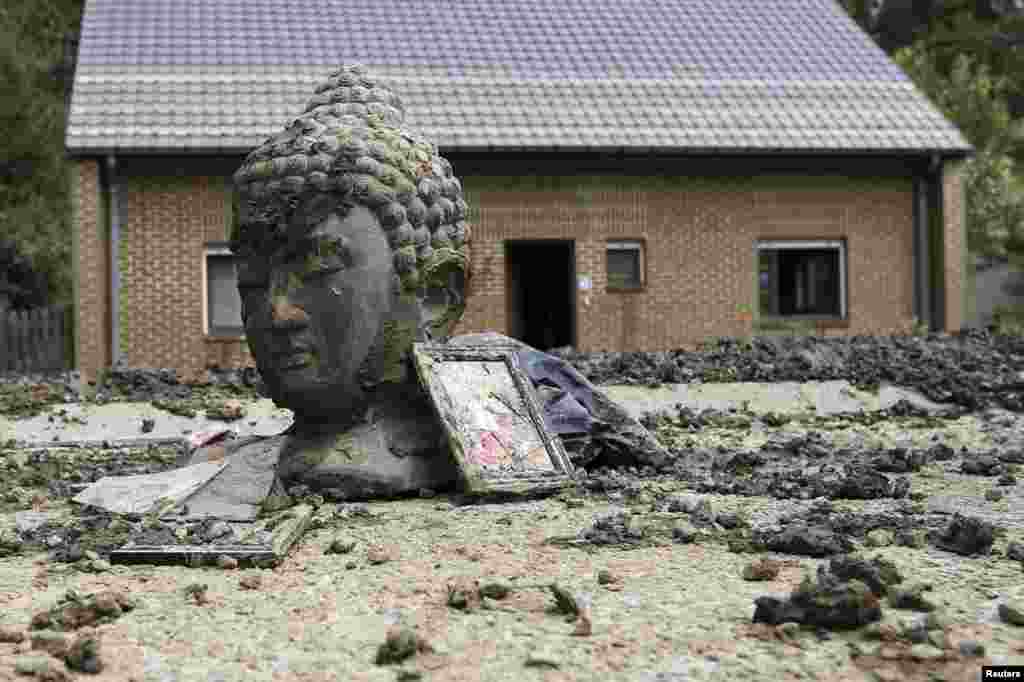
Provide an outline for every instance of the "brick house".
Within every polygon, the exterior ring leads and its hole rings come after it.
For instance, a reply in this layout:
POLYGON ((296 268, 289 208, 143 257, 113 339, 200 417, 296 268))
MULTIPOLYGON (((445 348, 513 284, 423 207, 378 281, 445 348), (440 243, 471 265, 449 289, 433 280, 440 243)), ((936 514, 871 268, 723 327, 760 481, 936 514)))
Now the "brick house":
POLYGON ((963 138, 832 0, 648 0, 539 3, 523 0, 326 1, 314 4, 224 0, 87 1, 66 140, 73 164, 78 366, 88 373, 117 360, 132 366, 172 367, 189 376, 209 366, 248 364, 227 242, 232 174, 245 154, 299 112, 317 83, 338 63, 361 62, 387 81, 406 103, 408 124, 436 142, 462 180, 471 206, 473 277, 462 331, 497 330, 542 347, 571 344, 585 350, 666 350, 718 335, 736 335, 799 324, 833 335, 903 332, 918 318, 935 329, 958 329, 964 316, 965 251, 959 161, 972 151, 963 138))

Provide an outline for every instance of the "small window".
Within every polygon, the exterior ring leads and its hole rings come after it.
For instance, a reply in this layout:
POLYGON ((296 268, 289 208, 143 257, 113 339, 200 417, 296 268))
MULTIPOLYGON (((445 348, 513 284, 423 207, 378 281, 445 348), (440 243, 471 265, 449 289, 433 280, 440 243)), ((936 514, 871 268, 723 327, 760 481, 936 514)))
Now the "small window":
POLYGON ((839 240, 795 241, 763 241, 758 243, 759 289, 759 310, 761 318, 845 319, 846 315, 846 261, 845 242, 839 240))
POLYGON ((612 290, 633 290, 643 288, 644 282, 643 242, 638 241, 609 241, 607 247, 607 289, 612 290))
POLYGON ((243 336, 244 332, 241 315, 241 300, 238 292, 236 267, 234 257, 228 248, 223 246, 209 246, 206 251, 205 264, 206 286, 206 318, 207 334, 215 336, 243 336))

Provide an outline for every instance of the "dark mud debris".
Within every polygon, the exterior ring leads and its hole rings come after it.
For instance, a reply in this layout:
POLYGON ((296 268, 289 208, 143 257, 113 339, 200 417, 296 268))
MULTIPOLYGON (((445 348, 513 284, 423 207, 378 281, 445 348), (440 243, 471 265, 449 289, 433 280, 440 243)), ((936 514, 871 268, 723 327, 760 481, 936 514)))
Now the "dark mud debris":
POLYGON ((598 516, 589 528, 583 530, 580 535, 582 540, 595 545, 638 545, 643 543, 645 539, 645 531, 628 510, 622 509, 616 509, 598 516))
POLYGON ((853 544, 849 539, 827 527, 821 526, 792 525, 778 532, 765 534, 757 539, 757 543, 772 551, 790 554, 813 557, 822 557, 849 552, 853 549, 853 544))
POLYGON ((913 389, 935 402, 953 404, 972 410, 995 406, 1018 412, 1024 411, 1024 384, 1018 376, 1020 359, 1024 354, 1024 338, 996 335, 984 330, 968 330, 950 335, 867 337, 764 336, 747 339, 725 338, 706 344, 699 349, 646 353, 580 353, 568 348, 549 352, 566 360, 592 382, 655 385, 664 383, 719 382, 793 382, 845 380, 865 390, 887 383, 913 389))
POLYGON ((414 656, 418 653, 431 653, 433 649, 430 644, 411 628, 400 626, 395 626, 387 633, 385 642, 379 646, 374 662, 378 665, 386 665, 400 663, 414 656))
POLYGON ((756 607, 752 622, 776 625, 786 622, 794 622, 810 626, 839 630, 857 628, 881 619, 882 614, 878 598, 867 585, 858 580, 841 580, 825 573, 816 581, 807 578, 786 600, 765 596, 755 599, 756 607))
POLYGON ((751 581, 767 581, 774 580, 778 575, 781 569, 781 563, 775 560, 767 558, 762 558, 749 564, 743 569, 742 576, 744 580, 751 581))
POLYGON ((878 596, 885 596, 891 587, 903 582, 903 577, 894 564, 879 557, 869 559, 853 554, 831 558, 826 570, 824 566, 819 569, 819 573, 826 572, 840 580, 858 580, 864 583, 878 596))
POLYGON ((935 547, 966 556, 981 554, 986 554, 991 550, 995 536, 995 528, 993 524, 972 517, 956 514, 945 529, 940 533, 934 533, 931 539, 935 547))

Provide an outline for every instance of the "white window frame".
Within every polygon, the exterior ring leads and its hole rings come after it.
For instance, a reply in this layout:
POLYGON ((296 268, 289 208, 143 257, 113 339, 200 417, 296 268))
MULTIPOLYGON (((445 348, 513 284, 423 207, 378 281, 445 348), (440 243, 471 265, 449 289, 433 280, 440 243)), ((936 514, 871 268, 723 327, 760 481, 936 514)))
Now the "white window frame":
POLYGON ((210 256, 234 256, 228 245, 219 244, 207 244, 204 249, 201 267, 202 273, 202 315, 204 336, 219 339, 245 339, 244 324, 238 333, 225 334, 212 332, 210 326, 209 311, 209 275, 208 262, 210 256))
MULTIPOLYGON (((834 249, 838 250, 840 312, 839 319, 847 320, 847 255, 845 239, 831 239, 829 240, 758 240, 756 247, 757 256, 763 250, 815 250, 834 249)), ((769 319, 802 319, 806 316, 774 316, 769 319)))
POLYGON ((646 284, 645 241, 639 240, 609 240, 606 244, 606 266, 607 264, 607 251, 635 251, 638 255, 638 261, 639 285, 636 287, 615 287, 605 286, 610 291, 633 291, 644 288, 646 284))

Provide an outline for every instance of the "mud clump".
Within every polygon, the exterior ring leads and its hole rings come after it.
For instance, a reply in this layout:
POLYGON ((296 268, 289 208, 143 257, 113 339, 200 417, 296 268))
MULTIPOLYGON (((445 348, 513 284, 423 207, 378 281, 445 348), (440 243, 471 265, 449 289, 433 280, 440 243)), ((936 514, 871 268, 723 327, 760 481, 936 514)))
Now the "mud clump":
POLYGON ((777 532, 767 532, 755 537, 755 544, 761 545, 769 550, 784 553, 813 557, 823 557, 850 552, 853 547, 852 542, 842 535, 825 526, 811 526, 796 524, 777 532))
POLYGON ((378 665, 386 665, 400 663, 412 657, 418 653, 431 653, 433 649, 428 642, 421 637, 413 630, 407 627, 395 626, 387 634, 385 642, 379 646, 374 663, 378 665))
POLYGON ((868 586, 859 580, 841 580, 825 573, 816 581, 807 578, 786 600, 764 596, 756 598, 753 622, 777 625, 786 622, 793 622, 816 627, 839 630, 857 628, 881 619, 882 614, 878 598, 868 586))
POLYGON ((639 545, 645 541, 645 531, 632 516, 629 511, 622 509, 617 509, 598 516, 589 528, 583 530, 580 535, 581 539, 591 544, 598 545, 639 545))
POLYGON ((30 620, 30 630, 49 629, 59 631, 72 631, 84 627, 114 621, 124 613, 136 609, 136 603, 132 598, 121 592, 110 590, 88 595, 81 595, 70 589, 59 602, 48 610, 37 613, 30 620))
POLYGON ((763 558, 749 564, 743 569, 742 578, 748 581, 767 581, 774 580, 779 574, 781 567, 781 563, 773 559, 763 558))
MULTIPOLYGON (((830 559, 827 572, 839 580, 858 580, 866 584, 877 596, 885 596, 889 591, 890 587, 903 582, 903 578, 894 564, 878 557, 869 560, 857 555, 845 555, 830 559)), ((825 568, 821 566, 819 573, 825 568)))
POLYGON ((991 549, 994 542, 995 528, 992 524, 975 518, 962 515, 958 513, 943 531, 933 535, 932 542, 936 547, 965 556, 980 554, 987 554, 991 549))

